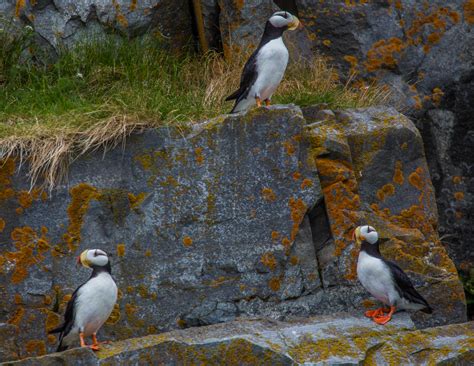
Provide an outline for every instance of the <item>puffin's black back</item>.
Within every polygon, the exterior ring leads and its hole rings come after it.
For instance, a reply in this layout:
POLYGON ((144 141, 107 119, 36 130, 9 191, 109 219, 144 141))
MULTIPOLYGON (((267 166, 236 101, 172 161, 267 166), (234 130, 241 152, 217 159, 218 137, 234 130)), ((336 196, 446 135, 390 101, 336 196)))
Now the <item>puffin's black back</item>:
POLYGON ((431 315, 432 309, 426 300, 417 292, 409 278, 397 264, 391 261, 387 260, 383 258, 380 252, 379 245, 379 240, 375 244, 371 244, 364 240, 361 245, 361 251, 365 251, 369 255, 376 258, 380 259, 387 265, 390 270, 393 280, 394 280, 396 289, 400 296, 405 298, 411 302, 426 306, 420 310, 431 315))

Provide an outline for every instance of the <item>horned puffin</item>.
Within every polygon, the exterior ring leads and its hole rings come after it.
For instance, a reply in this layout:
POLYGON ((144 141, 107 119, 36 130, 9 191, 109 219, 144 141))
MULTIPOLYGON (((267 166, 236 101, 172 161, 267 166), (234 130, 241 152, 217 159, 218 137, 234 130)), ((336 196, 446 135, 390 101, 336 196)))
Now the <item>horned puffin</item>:
POLYGON ((89 347, 94 350, 99 350, 99 343, 96 336, 97 332, 109 317, 113 309, 117 299, 118 289, 111 275, 111 267, 108 255, 103 250, 97 249, 89 249, 82 252, 77 259, 77 264, 92 269, 92 273, 89 279, 75 290, 67 305, 63 324, 48 333, 60 333, 59 340, 58 352, 62 351, 73 345, 79 335, 79 337, 81 347, 89 347), (92 336, 93 344, 88 346, 85 342, 84 337, 92 336))
POLYGON ((365 316, 369 317, 378 324, 386 324, 391 318, 396 308, 416 311, 420 310, 428 314, 432 314, 432 309, 428 303, 415 289, 409 278, 397 264, 383 258, 379 250, 379 240, 377 231, 371 226, 366 225, 357 227, 354 231, 353 237, 361 247, 358 258, 357 269, 357 275, 360 282, 367 291, 378 300, 390 307, 389 309, 381 308, 365 312, 365 316))
POLYGON ((242 72, 239 89, 226 98, 226 101, 235 99, 235 105, 230 113, 235 113, 247 110, 254 105, 260 107, 263 100, 268 107, 272 95, 276 90, 282 79, 287 66, 289 56, 288 51, 282 39, 283 32, 287 30, 295 30, 299 25, 299 19, 286 11, 277 11, 267 20, 264 32, 258 47, 252 54, 246 63, 242 72))

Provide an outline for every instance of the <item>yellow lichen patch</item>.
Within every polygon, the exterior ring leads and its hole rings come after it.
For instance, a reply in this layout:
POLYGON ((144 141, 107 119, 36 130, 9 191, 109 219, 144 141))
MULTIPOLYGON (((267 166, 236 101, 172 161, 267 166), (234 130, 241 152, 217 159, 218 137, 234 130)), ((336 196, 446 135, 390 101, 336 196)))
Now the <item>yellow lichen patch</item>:
POLYGON ((52 311, 46 310, 45 311, 47 314, 45 322, 45 330, 48 332, 57 327, 59 324, 61 320, 60 316, 52 311))
POLYGON ((151 257, 152 254, 151 249, 150 251, 149 249, 145 251, 145 257, 151 257))
POLYGON ((272 202, 276 200, 276 195, 272 189, 267 187, 264 187, 261 192, 263 197, 266 201, 272 202))
POLYGON ((14 299, 15 304, 19 305, 22 304, 23 300, 22 301, 22 296, 19 294, 15 294, 14 299))
POLYGON ((440 88, 434 88, 433 91, 431 98, 431 99, 435 105, 435 106, 439 106, 441 103, 444 93, 440 88))
POLYGON ((47 337, 48 343, 52 345, 56 344, 57 340, 56 336, 52 334, 49 334, 47 337))
POLYGON ((309 339, 303 340, 288 350, 289 355, 298 363, 311 362, 323 362, 336 355, 339 358, 346 356, 353 357, 357 356, 357 352, 353 348, 349 342, 343 338, 326 338, 324 339, 315 340, 309 339))
POLYGON ((33 201, 33 196, 27 191, 19 191, 17 195, 18 202, 22 208, 29 208, 31 205, 33 201))
POLYGON ((131 12, 135 11, 137 6, 137 0, 131 0, 130 4, 129 9, 131 12))
POLYGON ((277 266, 277 262, 273 253, 269 252, 262 254, 260 261, 264 265, 271 270, 275 270, 277 266))
POLYGON ((288 250, 291 244, 291 241, 287 238, 286 237, 282 239, 282 245, 288 250))
POLYGON ((455 191, 454 196, 457 201, 463 200, 464 198, 464 192, 462 192, 458 191, 460 192, 456 192, 455 191))
POLYGON ((37 356, 45 355, 46 353, 46 346, 44 341, 36 340, 31 340, 27 342, 26 341, 25 349, 29 357, 34 355, 37 356))
POLYGON ((0 218, 0 233, 3 232, 4 228, 5 230, 6 223, 3 218, 0 218))
POLYGON ((462 181, 462 177, 460 176, 453 176, 452 178, 452 182, 455 184, 460 184, 462 181))
POLYGON ((279 277, 274 277, 270 279, 268 283, 269 288, 273 291, 276 292, 280 289, 281 285, 281 281, 279 277))
POLYGON ((84 217, 87 212, 91 200, 100 200, 100 194, 96 188, 84 183, 82 183, 70 189, 71 202, 67 210, 69 221, 67 232, 63 237, 64 240, 67 244, 70 251, 75 251, 79 245, 81 240, 81 231, 84 217))
POLYGON ((389 184, 385 184, 381 189, 377 190, 376 194, 377 198, 381 201, 383 201, 389 196, 391 196, 395 194, 395 187, 392 185, 394 184, 387 183, 389 184))
POLYGON ((110 325, 112 324, 116 324, 119 321, 121 317, 120 308, 119 304, 115 303, 114 307, 111 314, 105 323, 110 325))
POLYGON ((397 161, 395 164, 395 170, 393 178, 393 182, 399 184, 399 185, 403 185, 404 181, 404 177, 402 169, 402 165, 401 161, 397 161))
POLYGON ((410 184, 420 190, 422 190, 424 185, 423 180, 419 173, 416 171, 412 173, 409 176, 408 180, 410 184))
POLYGON ((197 164, 202 165, 204 161, 203 150, 201 147, 198 147, 194 149, 195 155, 195 157, 197 164))
POLYGON ((121 243, 117 245, 117 256, 119 257, 123 257, 125 254, 125 244, 121 243))
POLYGON ((464 14, 464 18, 468 24, 474 24, 474 0, 467 0, 464 4, 463 9, 464 14))
POLYGON ((132 316, 138 311, 138 307, 132 304, 128 303, 126 304, 125 305, 125 311, 128 317, 132 316))
POLYGON ((272 231, 271 236, 273 241, 277 241, 279 239, 280 235, 280 233, 276 231, 272 231))
POLYGON ((191 237, 187 236, 185 236, 182 240, 184 246, 189 247, 192 245, 193 241, 191 237))
POLYGON ((330 47, 331 43, 332 42, 328 39, 326 39, 322 41, 323 45, 327 46, 325 47, 330 47))
POLYGON ((142 192, 137 195, 135 195, 132 193, 128 193, 128 197, 130 205, 130 208, 134 209, 140 206, 146 196, 146 193, 142 192))
POLYGON ((311 179, 305 178, 301 184, 301 189, 305 189, 313 186, 313 181, 311 179))

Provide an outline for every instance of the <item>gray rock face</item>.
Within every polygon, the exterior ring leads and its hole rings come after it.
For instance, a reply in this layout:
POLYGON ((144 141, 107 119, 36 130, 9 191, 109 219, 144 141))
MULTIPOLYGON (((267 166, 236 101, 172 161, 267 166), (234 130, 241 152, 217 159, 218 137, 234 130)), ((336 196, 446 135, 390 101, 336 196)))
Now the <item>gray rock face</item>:
POLYGON ((41 39, 54 49, 64 46, 69 46, 80 41, 101 37, 107 32, 114 31, 119 34, 130 36, 136 36, 151 33, 178 49, 193 39, 191 14, 188 2, 184 0, 147 0, 143 1, 131 0, 85 0, 81 1, 71 0, 49 0, 27 1, 0 0, 0 15, 17 18, 27 24, 31 24, 41 39))
POLYGON ((474 323, 469 323, 428 329, 421 331, 413 330, 413 324, 405 314, 400 314, 391 325, 382 327, 373 325, 367 318, 350 316, 346 314, 336 314, 331 316, 284 322, 263 320, 237 321, 224 324, 191 329, 132 339, 103 346, 102 350, 94 354, 90 349, 75 349, 42 357, 7 363, 1 365, 103 365, 158 364, 177 365, 192 364, 197 361, 203 364, 218 365, 285 365, 334 364, 357 365, 366 363, 416 365, 468 364, 474 360, 472 345, 474 337, 474 323))
POLYGON ((456 0, 447 2, 439 0, 426 2, 411 0, 383 1, 343 1, 295 0, 300 16, 310 37, 312 49, 327 56, 342 69, 345 76, 352 71, 358 73, 364 79, 381 81, 392 88, 394 102, 410 115, 416 117, 424 141, 431 174, 436 191, 440 220, 439 231, 459 269, 467 271, 474 266, 474 254, 472 250, 472 218, 474 174, 473 110, 474 90, 474 5, 472 1, 456 0))
POLYGON ((125 147, 118 147, 105 153, 96 152, 77 160, 70 168, 68 183, 47 194, 35 187, 29 192, 29 179, 12 158, 2 163, 0 171, 0 262, 0 323, 8 323, 1 330, 6 340, 0 347, 5 357, 26 357, 53 351, 58 340, 46 332, 59 324, 71 292, 90 275, 87 270, 74 267, 75 257, 86 248, 101 248, 113 255, 113 274, 120 290, 117 308, 100 333, 100 338, 123 339, 166 331, 174 328, 199 326, 256 316, 279 320, 345 311, 358 312, 377 306, 358 284, 354 271, 358 250, 350 240, 353 228, 366 220, 372 222, 391 243, 383 247, 386 255, 399 262, 436 310, 432 317, 415 316, 417 325, 424 326, 465 321, 465 306, 462 289, 453 265, 437 238, 435 227, 437 218, 432 189, 426 170, 420 135, 409 120, 392 109, 378 108, 340 112, 305 110, 292 106, 271 106, 240 115, 230 115, 182 128, 159 128, 130 136, 125 147), (393 191, 385 185, 396 185, 393 191))

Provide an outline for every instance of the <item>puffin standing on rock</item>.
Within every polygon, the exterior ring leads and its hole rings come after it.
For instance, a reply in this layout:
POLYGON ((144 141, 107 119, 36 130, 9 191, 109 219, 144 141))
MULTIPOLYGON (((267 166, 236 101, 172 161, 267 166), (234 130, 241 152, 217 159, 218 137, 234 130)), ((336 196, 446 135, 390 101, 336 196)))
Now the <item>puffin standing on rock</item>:
POLYGON ((67 305, 65 315, 65 320, 63 324, 57 328, 50 331, 49 333, 60 333, 59 340, 58 352, 65 350, 74 343, 78 335, 81 347, 89 347, 94 350, 99 350, 99 343, 96 336, 97 332, 109 317, 113 309, 117 299, 118 289, 111 275, 111 265, 107 254, 103 251, 99 249, 90 249, 84 251, 77 259, 77 264, 93 270, 89 279, 75 290, 67 305), (86 345, 84 338, 92 335, 93 345, 86 345))
POLYGON ((378 324, 386 324, 391 318, 397 308, 408 310, 422 311, 431 315, 432 311, 430 306, 427 302, 414 288, 409 278, 398 265, 382 257, 379 248, 378 234, 372 226, 365 225, 357 227, 354 231, 353 237, 361 247, 358 259, 357 268, 358 279, 366 290, 378 300, 391 307, 389 309, 381 308, 366 312, 365 316, 369 317, 378 324))
POLYGON ((247 110, 254 105, 260 107, 263 100, 268 107, 272 95, 276 90, 282 79, 287 66, 289 55, 288 51, 282 39, 283 32, 287 30, 295 30, 300 24, 298 18, 285 11, 278 11, 273 14, 266 23, 265 29, 259 45, 245 64, 241 77, 240 85, 239 89, 225 99, 226 101, 235 99, 235 105, 230 113, 234 113, 247 110))

